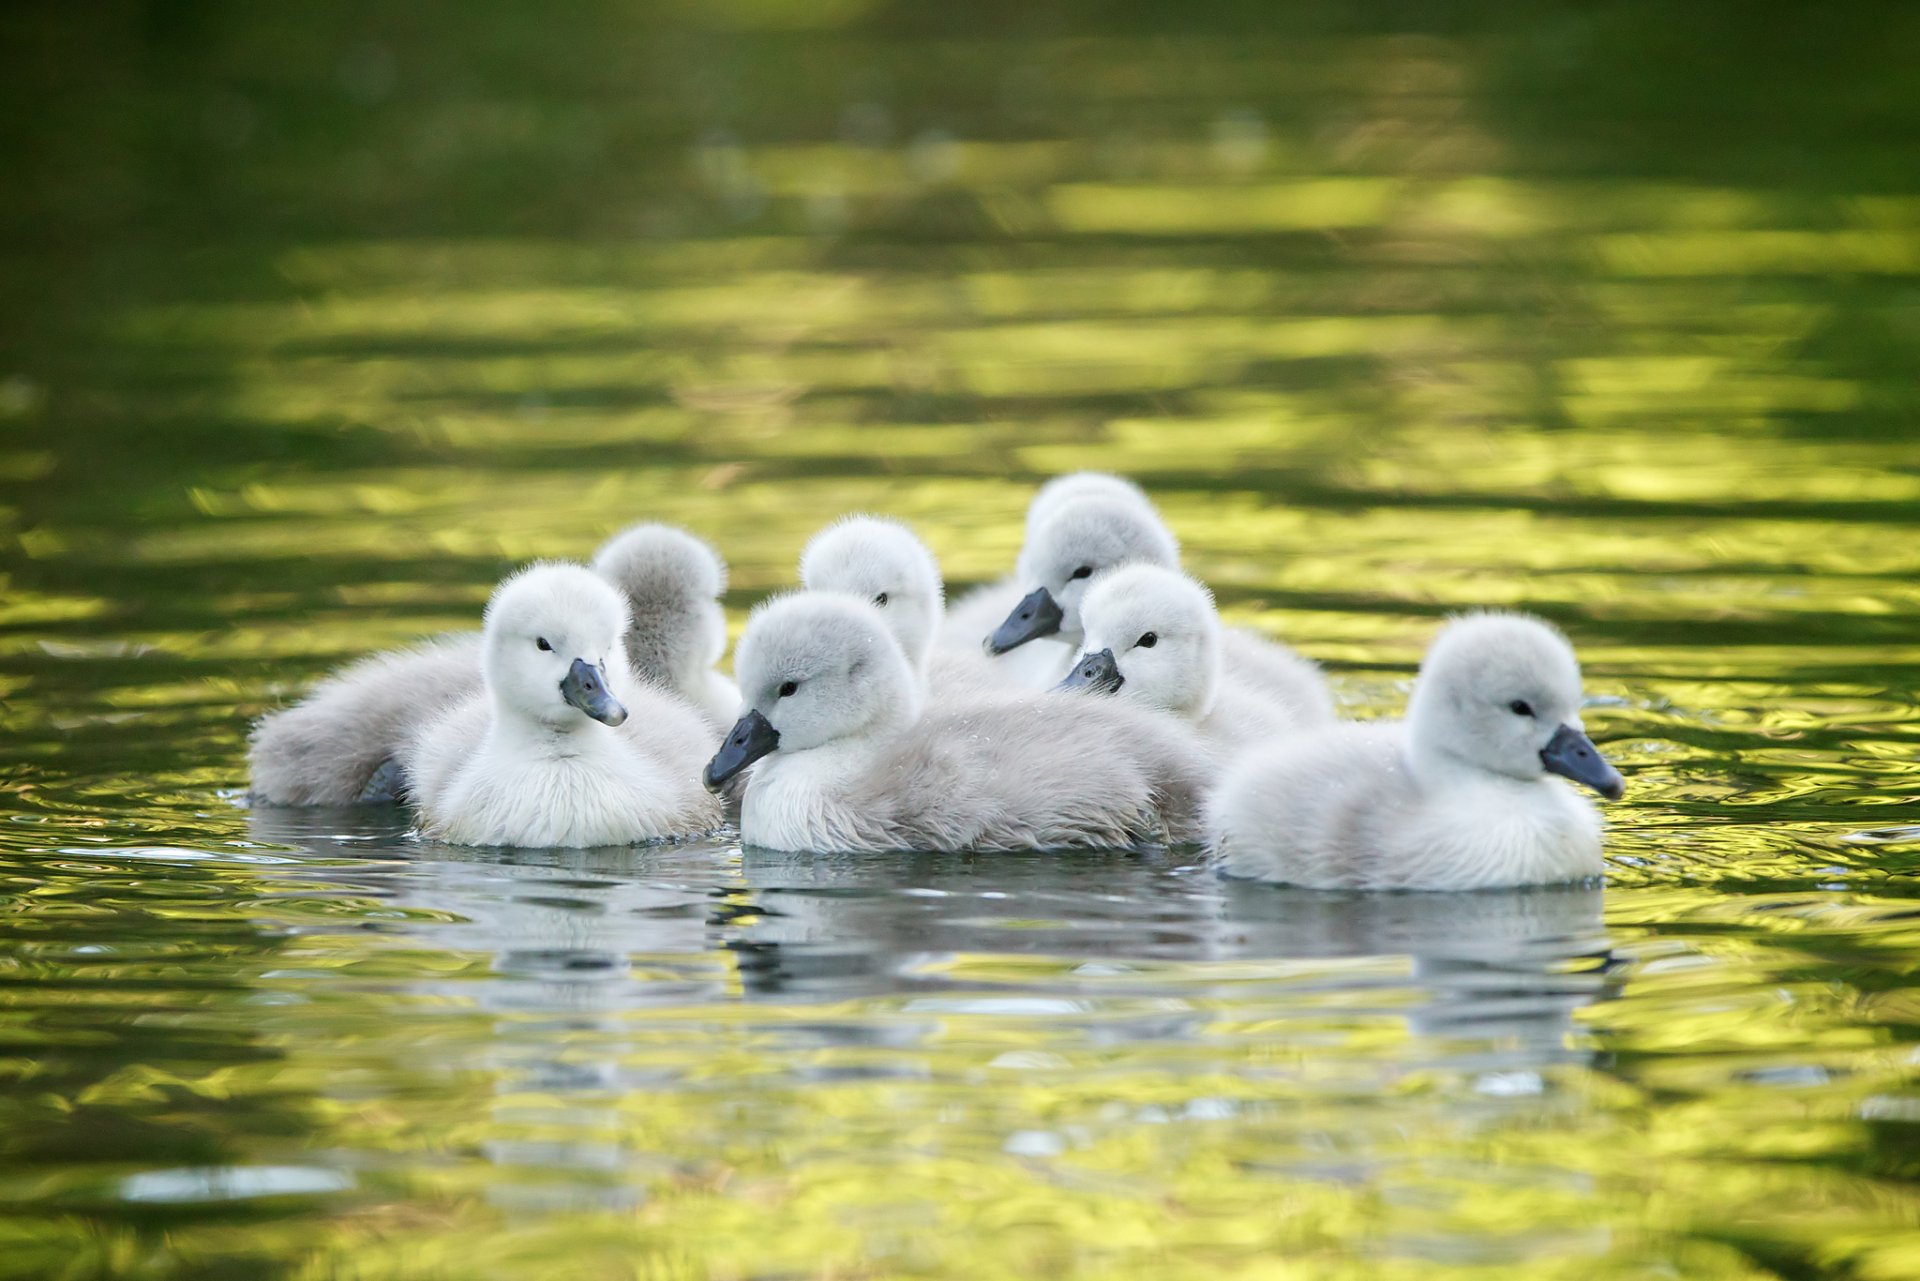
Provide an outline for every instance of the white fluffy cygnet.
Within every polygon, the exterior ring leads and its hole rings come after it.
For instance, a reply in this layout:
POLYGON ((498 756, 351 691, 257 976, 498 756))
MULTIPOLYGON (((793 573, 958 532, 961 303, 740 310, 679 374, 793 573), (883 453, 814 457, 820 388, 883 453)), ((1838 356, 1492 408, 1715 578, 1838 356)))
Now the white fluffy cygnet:
POLYGON ((500 584, 487 607, 483 637, 484 690, 425 725, 399 756, 424 835, 458 844, 547 848, 618 845, 709 832, 722 820, 718 804, 701 786, 697 771, 709 733, 690 704, 630 677, 622 645, 628 622, 622 598, 604 579, 582 566, 547 562, 525 569, 500 584))
POLYGON ((1099 495, 1066 499, 1049 509, 1023 547, 1015 574, 1028 591, 987 639, 987 649, 1005 663, 1015 667, 1022 684, 1047 689, 1063 677, 1078 654, 1083 635, 1080 605, 1095 575, 1133 561, 1175 568, 1180 557, 1177 541, 1152 508, 1141 501, 1099 495), (1020 657, 1017 651, 1038 645, 1039 658, 1020 657))
POLYGON ((1203 585, 1178 571, 1151 564, 1133 563, 1096 575, 1080 607, 1084 638, 1082 655, 1062 683, 1062 688, 1105 694, 1171 713, 1193 723, 1206 741, 1217 749, 1237 749, 1271 743, 1300 729, 1333 721, 1331 698, 1317 666, 1280 646, 1290 663, 1288 697, 1278 697, 1263 686, 1222 670, 1221 627, 1211 595, 1203 585))
MULTIPOLYGON (((404 798, 405 780, 394 758, 422 724, 481 688, 481 637, 475 634, 444 636, 411 648, 364 658, 323 681, 296 705, 265 715, 255 727, 250 742, 250 795, 258 803, 299 806, 391 803, 404 798)), ((725 585, 725 566, 713 549, 686 531, 659 524, 634 526, 602 546, 594 567, 626 596, 632 619, 625 641, 633 674, 685 699, 706 717, 711 741, 738 713, 738 694, 732 682, 712 668, 724 649, 727 627, 717 599, 725 585)))
MULTIPOLYGON (((942 647, 971 655, 980 651, 982 638, 992 632, 1029 591, 1017 574, 974 589, 949 606, 939 639, 942 647)), ((1023 543, 1031 541, 1038 527, 1061 506, 1078 498, 1098 497, 1137 504, 1151 513, 1154 509, 1145 492, 1132 481, 1107 473, 1085 471, 1056 476, 1039 487, 1026 510, 1023 543)), ((1001 663, 1007 670, 1017 670, 1019 663, 1001 663)), ((1048 646, 1036 646, 1035 651, 1046 651, 1048 646)))
POLYGON ((257 803, 288 806, 343 806, 394 802, 401 798, 401 778, 391 760, 422 723, 472 695, 481 685, 479 635, 449 635, 407 649, 364 658, 324 680, 295 705, 267 714, 255 725, 249 744, 250 796, 257 803))
POLYGON ((942 696, 998 692, 1008 688, 977 647, 970 653, 935 649, 943 612, 944 584, 938 564, 930 549, 903 522, 875 516, 855 515, 836 522, 817 533, 801 553, 799 579, 807 590, 841 592, 867 601, 877 609, 928 692, 942 696))
POLYGON ((1227 873, 1317 888, 1467 890, 1578 881, 1602 875, 1601 821, 1593 806, 1564 780, 1579 782, 1612 799, 1623 793, 1623 779, 1586 738, 1580 717, 1581 677, 1572 648, 1556 630, 1529 616, 1479 613, 1450 622, 1431 646, 1417 678, 1405 723, 1347 724, 1296 736, 1229 771, 1209 806, 1211 839, 1227 873))
POLYGON ((737 648, 737 669, 747 710, 706 770, 706 782, 716 789, 752 765, 742 810, 741 833, 748 844, 793 851, 852 852, 903 849, 944 851, 1129 846, 1146 841, 1191 839, 1205 774, 1202 751, 1191 733, 1169 719, 1105 699, 980 702, 922 713, 921 687, 899 646, 872 605, 835 593, 804 592, 772 600, 755 611, 737 648))
POLYGON ((647 522, 628 528, 605 543, 594 557, 592 568, 624 593, 630 617, 624 645, 632 672, 680 695, 706 715, 716 730, 729 725, 739 710, 737 687, 715 668, 725 650, 727 625, 719 599, 726 587, 726 564, 709 544, 681 528, 647 522))

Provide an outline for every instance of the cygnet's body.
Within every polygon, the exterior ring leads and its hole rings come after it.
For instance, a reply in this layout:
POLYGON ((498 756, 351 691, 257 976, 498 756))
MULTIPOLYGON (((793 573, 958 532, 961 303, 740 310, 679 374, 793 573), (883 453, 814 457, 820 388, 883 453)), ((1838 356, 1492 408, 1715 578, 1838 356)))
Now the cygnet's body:
POLYGON ((1278 696, 1265 685, 1222 670, 1222 628, 1206 587, 1177 570, 1135 562, 1100 574, 1093 581, 1080 608, 1084 637, 1083 652, 1063 683, 1063 688, 1116 696, 1121 700, 1167 712, 1193 723, 1205 741, 1219 751, 1269 744, 1295 731, 1333 721, 1331 698, 1317 666, 1281 646, 1272 647, 1284 657, 1285 697, 1278 696))
POLYGON ((255 802, 287 806, 345 806, 399 801, 400 779, 390 760, 422 724, 475 693, 481 686, 480 636, 451 634, 406 649, 364 658, 322 681, 297 704, 266 715, 254 728, 249 747, 250 793, 255 802))
POLYGON ((986 640, 998 663, 1020 664, 1018 674, 1028 687, 1049 688, 1061 679, 1076 658, 1085 635, 1079 607, 1095 575, 1136 561, 1175 569, 1179 558, 1178 543, 1154 510, 1142 500, 1099 495, 1067 499, 1049 508, 1023 547, 1016 574, 1029 591, 986 640), (1019 651, 1041 645, 1045 661, 1020 659, 1019 651))
POLYGON ((679 695, 704 713, 716 731, 731 723, 739 709, 737 687, 714 668, 724 652, 727 634, 724 612, 719 602, 726 585, 726 566, 712 547, 683 529, 661 524, 640 524, 627 529, 602 545, 591 567, 625 595, 629 617, 625 646, 629 664, 635 674, 679 695))
POLYGON ((487 609, 482 661, 486 688, 424 726, 399 757, 425 835, 459 844, 547 848, 620 845, 710 831, 720 823, 720 808, 701 786, 696 771, 710 734, 696 711, 678 697, 631 679, 622 646, 628 618, 620 596, 606 581, 580 565, 541 564, 518 573, 498 587, 487 609))
POLYGON ((939 851, 1128 846, 1147 841, 1191 839, 1204 773, 1202 752, 1191 734, 1170 720, 1103 699, 977 702, 922 714, 921 688, 898 645, 872 606, 836 593, 803 593, 770 601, 751 618, 736 654, 744 704, 748 709, 706 771, 709 787, 720 787, 750 764, 754 769, 742 809, 742 837, 750 844, 788 850, 838 852, 914 849, 939 851))
POLYGON ((970 652, 935 649, 943 614, 944 585, 936 558, 908 526, 887 518, 852 515, 818 532, 802 552, 799 565, 800 580, 808 590, 838 592, 869 601, 880 613, 927 692, 942 697, 998 692, 1008 689, 977 647, 970 652))
MULTIPOLYGON (((992 632, 1032 588, 1023 585, 1018 570, 1010 577, 976 588, 949 606, 940 635, 941 646, 971 655, 980 652, 981 638, 992 632)), ((1109 473, 1086 471, 1056 476, 1038 488, 1026 512, 1023 545, 1032 542, 1037 529, 1062 505, 1080 498, 1097 497, 1133 503, 1152 513, 1153 507, 1145 492, 1133 482, 1109 473)), ((1036 643, 1022 659, 1008 655, 997 664, 1004 671, 1017 673, 1025 666, 1041 667, 1033 661, 1042 654, 1054 654, 1053 646, 1036 643)))
POLYGON ((1317 888, 1465 890, 1579 881, 1602 875, 1601 821, 1595 809, 1556 773, 1617 799, 1625 784, 1585 736, 1580 719, 1580 675, 1571 647, 1555 630, 1528 616, 1486 614, 1455 620, 1436 638, 1417 678, 1406 723, 1345 724, 1296 736, 1229 772, 1209 806, 1211 838, 1227 873, 1317 888))

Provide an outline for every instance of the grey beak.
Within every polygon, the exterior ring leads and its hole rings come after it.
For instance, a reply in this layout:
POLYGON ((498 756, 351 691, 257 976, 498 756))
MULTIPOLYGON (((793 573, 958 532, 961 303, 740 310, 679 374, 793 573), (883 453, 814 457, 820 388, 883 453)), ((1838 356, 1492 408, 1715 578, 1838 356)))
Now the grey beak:
POLYGON ((996 655, 1003 654, 1031 640, 1056 635, 1064 616, 1062 610, 1045 587, 1041 587, 1024 598, 986 641, 989 652, 996 655))
POLYGON ((751 710, 737 722, 705 769, 702 780, 708 789, 717 792, 728 782, 758 760, 777 749, 780 733, 756 710, 751 710))
POLYGON ((1612 765, 1606 761, 1585 734, 1569 725, 1561 724, 1540 753, 1543 765, 1549 771, 1585 785, 1610 800, 1618 800, 1624 793, 1624 779, 1612 765))
POLYGON ((627 710, 606 688, 604 670, 577 657, 572 663, 568 675, 560 684, 560 690, 566 702, 593 719, 609 726, 620 726, 627 718, 627 710))
POLYGON ((1084 655, 1056 688, 1060 690, 1082 689, 1101 694, 1114 694, 1126 683, 1110 648, 1084 655))

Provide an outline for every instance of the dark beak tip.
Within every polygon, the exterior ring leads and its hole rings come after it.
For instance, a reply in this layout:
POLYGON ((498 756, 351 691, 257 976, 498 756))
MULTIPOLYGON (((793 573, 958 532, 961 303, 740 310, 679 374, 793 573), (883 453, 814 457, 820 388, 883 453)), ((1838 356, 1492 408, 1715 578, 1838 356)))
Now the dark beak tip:
POLYGON ((779 732, 756 710, 742 717, 724 739, 719 749, 702 772, 703 783, 709 790, 717 792, 728 782, 754 763, 777 749, 779 742, 779 732))
POLYGON ((1021 600, 986 641, 989 652, 995 655, 1003 654, 1029 641, 1057 634, 1064 615, 1046 587, 1040 587, 1021 600))

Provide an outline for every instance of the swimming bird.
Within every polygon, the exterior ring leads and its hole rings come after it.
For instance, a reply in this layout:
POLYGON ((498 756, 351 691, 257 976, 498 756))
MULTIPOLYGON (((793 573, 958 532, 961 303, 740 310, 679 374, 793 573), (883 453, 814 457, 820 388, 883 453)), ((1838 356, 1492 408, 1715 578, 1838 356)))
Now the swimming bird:
POLYGON ((1202 584, 1178 571, 1147 563, 1131 563, 1103 572, 1093 579, 1080 608, 1084 638, 1081 655, 1060 688, 1107 694, 1167 712, 1195 724, 1203 739, 1218 748, 1235 749, 1270 743, 1290 733, 1334 720, 1332 698, 1317 666, 1283 647, 1284 696, 1279 696, 1231 671, 1222 671, 1222 630, 1211 594, 1202 584))
POLYGON ((727 636, 726 620, 719 599, 726 586, 727 567, 713 547, 685 530, 665 524, 643 523, 626 529, 606 542, 593 558, 592 568, 625 594, 630 617, 624 645, 634 673, 682 696, 708 717, 716 731, 730 723, 739 711, 737 687, 714 668, 724 652, 727 636))
POLYGON ((717 789, 752 765, 740 822, 745 842, 776 849, 833 852, 904 849, 947 851, 1129 846, 1145 841, 1191 839, 1205 776, 1204 755, 1189 731, 1170 720, 1107 699, 980 701, 923 712, 922 690, 905 656, 873 606, 837 593, 804 592, 773 599, 755 610, 735 654, 746 712, 706 768, 707 785, 717 789))
MULTIPOLYGON (((940 635, 940 646, 972 655, 980 650, 981 638, 993 630, 1010 613, 1030 588, 1023 587, 1018 570, 1002 580, 977 587, 949 605, 940 635)), ((1031 542, 1038 527, 1061 506, 1079 498, 1100 497, 1139 505, 1152 513, 1152 502, 1137 484, 1118 475, 1083 470, 1054 477, 1038 487, 1025 513, 1023 543, 1031 542)))
MULTIPOLYGON (((250 740, 250 795, 257 802, 276 805, 329 806, 393 803, 404 799, 405 779, 393 758, 421 724, 482 687, 480 635, 450 634, 402 650, 370 656, 325 679, 295 705, 268 714, 257 723, 250 740)), ((621 533, 601 548, 595 567, 626 595, 633 618, 625 640, 634 674, 687 700, 703 712, 715 737, 738 712, 737 688, 713 668, 725 644, 725 620, 716 599, 724 587, 725 567, 711 547, 684 530, 645 523, 621 533)))
POLYGON ((934 648, 943 613, 944 587, 939 565, 931 550, 904 523, 883 517, 855 515, 833 523, 815 535, 802 552, 798 568, 802 585, 809 590, 840 592, 866 600, 879 611, 913 669, 930 692, 939 694, 984 693, 1007 689, 977 649, 965 653, 934 648))
POLYGON ((498 586, 486 610, 482 658, 485 688, 424 725, 398 756, 424 835, 458 844, 547 848, 617 845, 709 832, 721 822, 720 806, 699 784, 699 762, 712 738, 702 718, 687 702, 632 678, 622 646, 629 622, 619 592, 584 566, 549 562, 523 569, 498 586))
POLYGON ((395 802, 401 798, 402 778, 391 760, 420 724, 473 694, 481 685, 480 636, 455 633, 405 649, 367 657, 326 678, 297 703, 262 717, 249 737, 250 797, 258 803, 286 806, 344 806, 395 802))
POLYGON ((1624 781, 1587 738, 1579 715, 1581 684, 1577 659, 1565 638, 1539 619, 1514 614, 1474 614, 1450 622, 1434 641, 1420 669, 1404 723, 1344 724, 1291 737, 1268 752, 1252 755, 1227 774, 1209 805, 1211 839, 1227 873, 1318 888, 1461 890, 1572 882, 1603 875, 1600 816, 1564 779, 1580 783, 1613 800, 1623 794, 1624 781))
POLYGON ((1148 504, 1107 496, 1090 496, 1065 500, 1048 512, 1022 548, 1016 573, 1028 592, 985 641, 988 651, 998 657, 1041 641, 1044 658, 1020 669, 1025 682, 1045 688, 1059 682, 1072 662, 1084 637, 1079 605, 1096 573, 1135 561, 1173 568, 1179 564, 1178 542, 1148 504))

